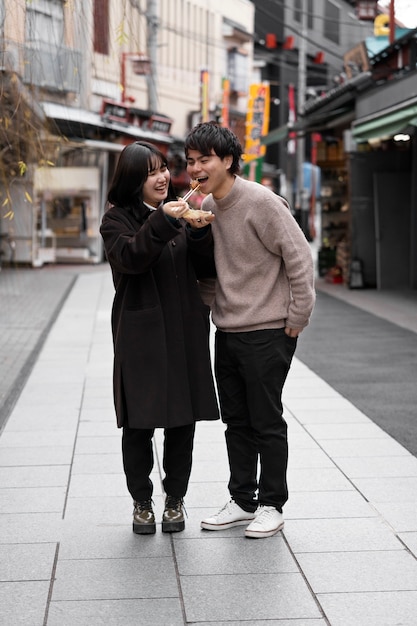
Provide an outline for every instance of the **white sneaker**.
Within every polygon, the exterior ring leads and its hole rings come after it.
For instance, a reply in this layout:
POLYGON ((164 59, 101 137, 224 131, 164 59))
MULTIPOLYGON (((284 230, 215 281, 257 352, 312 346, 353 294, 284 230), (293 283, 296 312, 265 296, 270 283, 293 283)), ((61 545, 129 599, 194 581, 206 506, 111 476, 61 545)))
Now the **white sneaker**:
POLYGON ((284 524, 283 515, 275 507, 269 506, 260 506, 255 518, 248 526, 245 531, 245 536, 253 538, 266 538, 274 535, 283 528, 284 524))
POLYGON ((246 525, 255 518, 255 513, 246 512, 231 499, 227 504, 222 507, 219 512, 208 518, 201 521, 201 528, 209 530, 222 530, 241 525, 246 525))

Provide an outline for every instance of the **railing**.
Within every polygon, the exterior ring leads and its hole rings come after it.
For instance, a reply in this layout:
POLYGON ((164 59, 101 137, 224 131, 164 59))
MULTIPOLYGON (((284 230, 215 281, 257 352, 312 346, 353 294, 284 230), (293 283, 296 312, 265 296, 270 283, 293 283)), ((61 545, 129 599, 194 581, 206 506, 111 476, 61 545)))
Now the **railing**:
POLYGON ((38 43, 27 44, 24 49, 24 64, 23 81, 29 84, 58 91, 79 91, 82 77, 82 56, 79 51, 61 46, 59 47, 37 42, 38 43))
POLYGON ((79 92, 83 75, 82 66, 83 61, 81 51, 62 46, 51 45, 44 42, 30 42, 22 44, 2 39, 0 43, 0 68, 7 71, 13 71, 20 75, 24 84, 60 92, 79 92))

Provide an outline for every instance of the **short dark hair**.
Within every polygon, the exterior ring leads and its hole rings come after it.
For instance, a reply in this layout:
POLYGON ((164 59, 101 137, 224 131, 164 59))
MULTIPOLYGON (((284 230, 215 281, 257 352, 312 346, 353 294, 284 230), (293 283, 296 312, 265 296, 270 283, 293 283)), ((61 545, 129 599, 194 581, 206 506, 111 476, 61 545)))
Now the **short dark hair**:
POLYGON ((184 146, 186 157, 189 150, 196 150, 204 155, 209 155, 213 151, 221 160, 228 156, 232 156, 233 161, 229 171, 232 175, 240 173, 240 159, 243 152, 242 147, 236 135, 229 129, 221 126, 217 123, 213 121, 197 124, 189 133, 186 138, 184 146))
MULTIPOLYGON (((148 142, 142 141, 136 141, 126 146, 120 154, 114 175, 109 189, 107 198, 109 203, 121 207, 135 209, 139 203, 143 202, 143 187, 148 177, 150 171, 162 165, 169 165, 166 156, 154 145, 148 142)), ((174 199, 175 195, 170 182, 169 188, 168 199, 174 199)))

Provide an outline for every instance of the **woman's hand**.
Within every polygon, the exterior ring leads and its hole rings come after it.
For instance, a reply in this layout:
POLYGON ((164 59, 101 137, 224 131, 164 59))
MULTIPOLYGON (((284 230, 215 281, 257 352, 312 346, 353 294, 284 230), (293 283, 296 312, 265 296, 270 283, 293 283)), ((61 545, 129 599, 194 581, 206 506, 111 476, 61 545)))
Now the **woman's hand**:
POLYGON ((182 218, 186 220, 190 224, 192 228, 196 229, 203 228, 213 221, 215 217, 213 213, 207 211, 191 209, 187 203, 180 198, 176 201, 169 202, 163 205, 163 211, 169 216, 177 219, 182 218))
POLYGON ((181 199, 176 200, 178 201, 170 201, 163 205, 162 209, 165 214, 173 218, 177 219, 183 216, 189 209, 188 203, 181 199))

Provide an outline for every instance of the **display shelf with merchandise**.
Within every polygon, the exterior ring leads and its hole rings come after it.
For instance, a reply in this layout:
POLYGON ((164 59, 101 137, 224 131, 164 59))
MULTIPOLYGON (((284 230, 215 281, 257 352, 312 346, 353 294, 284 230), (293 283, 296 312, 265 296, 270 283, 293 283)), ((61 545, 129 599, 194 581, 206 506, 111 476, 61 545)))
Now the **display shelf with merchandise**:
MULTIPOLYGON (((348 176, 344 161, 331 161, 321 164, 322 172, 321 199, 321 242, 322 250, 330 249, 335 251, 335 263, 342 269, 344 281, 348 278, 349 258, 350 218, 348 192, 348 176)), ((324 273, 326 268, 321 268, 324 273)))

